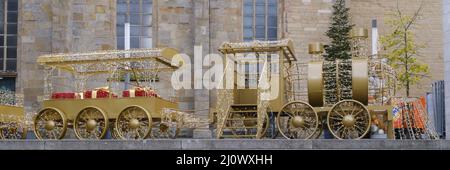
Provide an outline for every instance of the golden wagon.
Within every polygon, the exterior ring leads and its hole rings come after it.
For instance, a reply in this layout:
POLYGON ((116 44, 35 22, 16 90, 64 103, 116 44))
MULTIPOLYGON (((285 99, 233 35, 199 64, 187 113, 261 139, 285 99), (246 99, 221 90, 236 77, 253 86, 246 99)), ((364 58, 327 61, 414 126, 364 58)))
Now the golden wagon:
POLYGON ((24 108, 18 106, 0 105, 0 139, 25 139, 27 134, 27 129, 24 122, 25 118, 24 119, 25 115, 24 108))
POLYGON ((171 100, 162 98, 155 93, 154 83, 159 72, 171 72, 179 67, 171 64, 171 58, 179 52, 171 48, 157 48, 153 49, 143 49, 104 51, 74 54, 61 54, 40 56, 37 62, 45 67, 45 95, 53 97, 43 101, 43 107, 34 118, 34 131, 37 139, 63 139, 68 128, 72 127, 78 139, 103 139, 108 129, 112 129, 112 137, 120 139, 143 139, 149 136, 158 137, 158 133, 175 133, 161 123, 161 112, 163 108, 178 109, 178 104, 171 100), (71 73, 67 76, 73 76, 76 93, 69 93, 69 98, 58 98, 58 94, 64 97, 66 93, 53 93, 55 80, 50 79, 55 75, 55 69, 71 73), (113 92, 120 90, 124 78, 127 74, 137 82, 129 84, 136 88, 124 89, 122 97, 113 92), (102 88, 88 89, 86 83, 94 80, 102 82, 108 86, 102 88), (137 97, 138 91, 142 93, 141 97, 137 97))

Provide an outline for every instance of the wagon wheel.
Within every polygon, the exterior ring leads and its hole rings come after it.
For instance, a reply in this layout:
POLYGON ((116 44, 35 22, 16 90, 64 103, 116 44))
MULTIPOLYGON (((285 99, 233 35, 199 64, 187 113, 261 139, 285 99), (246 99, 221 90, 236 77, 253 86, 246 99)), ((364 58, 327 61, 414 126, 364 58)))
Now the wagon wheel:
MULTIPOLYGON (((6 129, 6 123, 4 123, 0 121, 0 130, 4 129, 5 127, 6 129)), ((3 132, 1 132, 0 135, 0 140, 4 139, 3 134, 3 132)))
POLYGON ((115 123, 115 121, 113 121, 110 123, 111 129, 111 133, 110 131, 112 139, 120 139, 120 138, 117 133, 115 123))
POLYGON ((368 109, 361 103, 357 101, 353 100, 344 100, 339 102, 332 107, 327 116, 327 121, 328 127, 333 136, 339 139, 360 139, 364 137, 368 133, 370 126, 371 118, 368 109))
POLYGON ((39 139, 62 139, 65 135, 67 128, 67 120, 65 116, 62 112, 55 108, 45 108, 39 112, 36 117, 34 121, 34 132, 38 140, 39 139))
POLYGON ((300 101, 295 101, 284 105, 278 114, 276 119, 277 125, 282 136, 288 139, 309 139, 315 135, 319 125, 319 119, 317 114, 311 105, 307 103, 300 101))
POLYGON ((14 122, 11 122, 7 123, 3 123, 3 125, 1 125, 0 132, 0 139, 25 139, 27 135, 27 128, 22 125, 21 123, 14 122))
MULTIPOLYGON (((232 114, 231 118, 234 120, 229 123, 229 126, 233 127, 235 127, 231 129, 232 134, 237 138, 241 135, 252 135, 258 133, 254 130, 251 130, 250 126, 251 127, 256 127, 252 129, 257 129, 257 120, 253 119, 257 119, 257 115, 253 113, 245 113, 243 114, 232 114), (248 118, 252 120, 244 120, 248 118)), ((268 129, 270 121, 268 114, 266 112, 265 121, 263 125, 263 130, 261 136, 265 135, 268 129)))
POLYGON ((310 139, 317 139, 322 135, 323 131, 323 123, 321 122, 319 122, 319 124, 318 128, 310 139))
POLYGON ((77 138, 80 139, 103 139, 106 134, 108 127, 108 119, 106 115, 101 109, 94 107, 87 107, 79 112, 75 120, 74 125, 74 130, 77 138))
POLYGON ((149 135, 151 131, 152 119, 150 114, 143 108, 139 106, 130 106, 122 111, 118 116, 116 122, 116 130, 117 136, 121 139, 144 139, 149 135))

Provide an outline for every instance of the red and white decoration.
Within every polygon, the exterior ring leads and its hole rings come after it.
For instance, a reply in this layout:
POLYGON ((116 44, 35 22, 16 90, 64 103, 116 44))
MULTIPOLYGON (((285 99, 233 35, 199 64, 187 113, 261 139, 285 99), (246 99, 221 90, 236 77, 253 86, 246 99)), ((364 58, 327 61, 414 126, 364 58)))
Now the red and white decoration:
POLYGON ((147 88, 139 88, 139 87, 137 88, 128 90, 124 91, 123 90, 122 96, 125 97, 132 97, 130 98, 137 97, 159 97, 159 96, 154 90, 147 88))

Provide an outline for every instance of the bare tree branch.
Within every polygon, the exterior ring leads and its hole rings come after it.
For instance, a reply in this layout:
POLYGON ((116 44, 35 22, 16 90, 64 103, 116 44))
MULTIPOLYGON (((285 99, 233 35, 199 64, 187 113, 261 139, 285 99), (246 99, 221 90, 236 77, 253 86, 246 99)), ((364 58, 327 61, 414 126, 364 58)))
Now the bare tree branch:
POLYGON ((413 16, 410 21, 410 23, 409 21, 405 29, 408 30, 409 30, 409 29, 411 26, 412 25, 416 22, 421 13, 423 9, 424 3, 424 1, 422 0, 420 5, 418 9, 415 12, 413 16))

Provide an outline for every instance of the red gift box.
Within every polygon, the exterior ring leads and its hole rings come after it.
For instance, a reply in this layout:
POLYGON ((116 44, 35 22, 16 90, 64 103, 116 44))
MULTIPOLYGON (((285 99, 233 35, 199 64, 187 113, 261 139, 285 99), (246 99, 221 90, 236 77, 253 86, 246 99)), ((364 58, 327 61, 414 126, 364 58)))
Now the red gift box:
POLYGON ((56 92, 58 93, 53 93, 51 97, 53 99, 75 99, 75 95, 76 97, 75 93, 69 92, 56 92))
POLYGON ((135 89, 123 91, 122 96, 125 97, 159 97, 159 96, 155 91, 150 89, 137 88, 135 89))
MULTIPOLYGON (((109 98, 110 96, 110 92, 107 90, 103 89, 99 89, 97 90, 89 91, 85 91, 83 95, 84 95, 84 98, 109 98)), ((112 94, 111 94, 112 96, 110 97, 117 97, 116 95, 112 94)))

